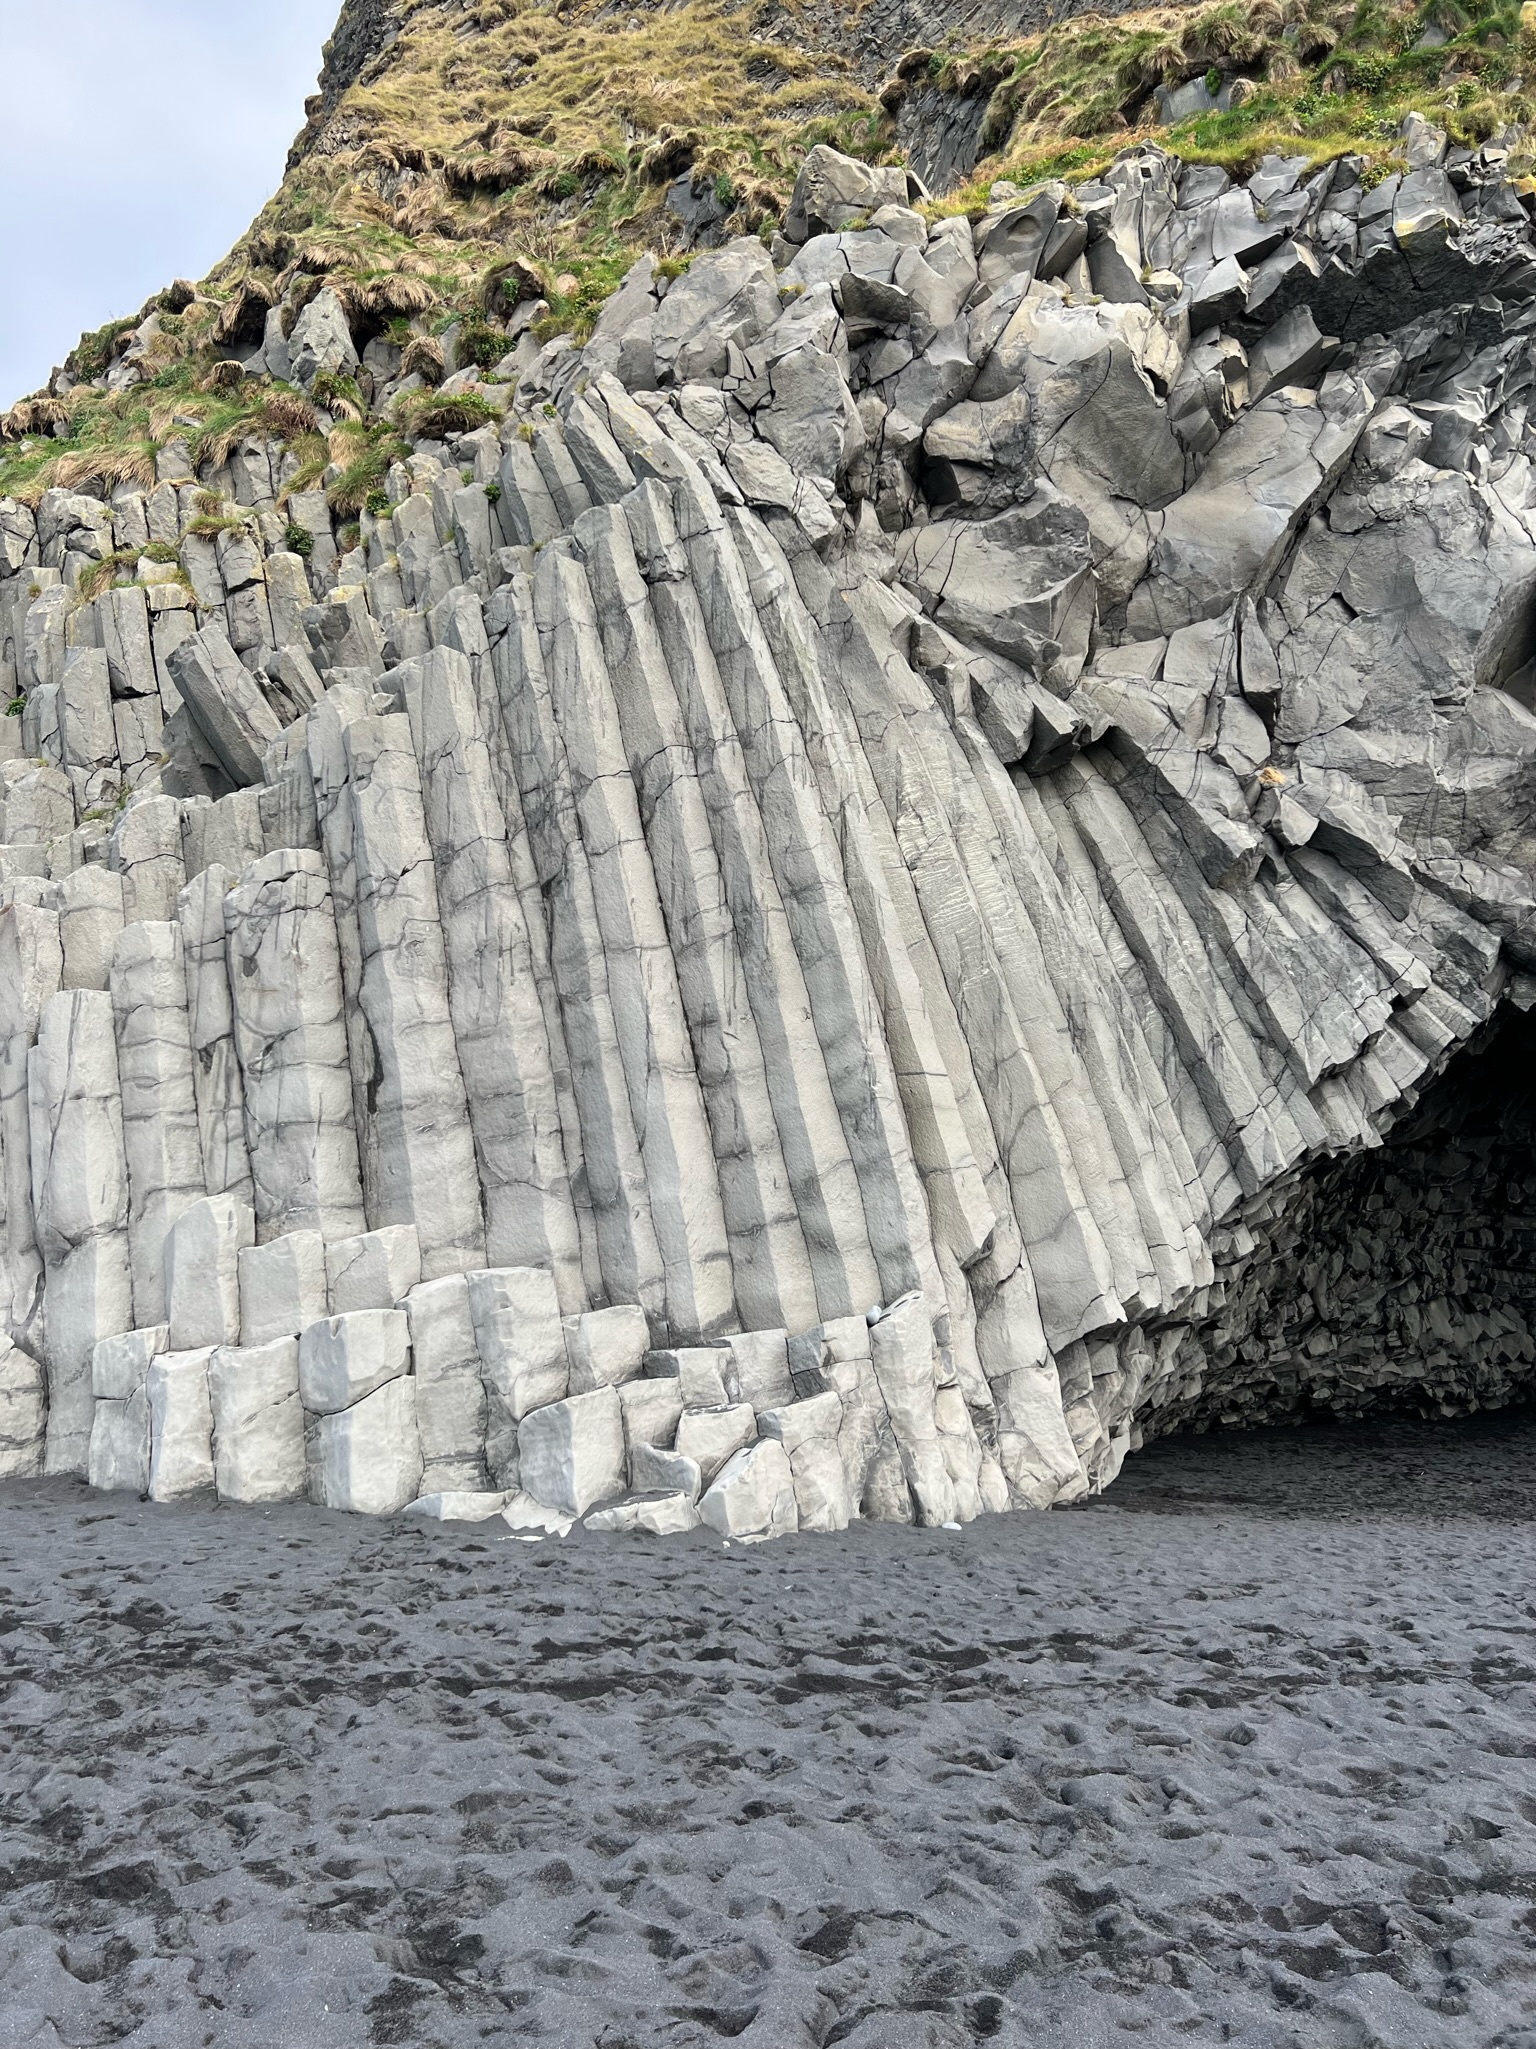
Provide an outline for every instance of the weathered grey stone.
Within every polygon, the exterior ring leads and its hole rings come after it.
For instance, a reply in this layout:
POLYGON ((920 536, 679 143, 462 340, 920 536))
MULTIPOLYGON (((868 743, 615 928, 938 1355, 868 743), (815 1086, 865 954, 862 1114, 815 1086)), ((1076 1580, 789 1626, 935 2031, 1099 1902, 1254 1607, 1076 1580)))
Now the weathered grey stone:
MULTIPOLYGON (((184 1212, 203 1197, 204 1181, 180 929, 175 923, 131 923, 118 935, 110 964, 110 987, 115 1018, 124 1143, 130 1189, 129 1228, 135 1320, 141 1327, 157 1322, 167 1314, 166 1249, 169 1233, 184 1212)), ((177 1349, 213 1340, 186 1333, 178 1324, 177 1349)))
POLYGON ((294 1229, 318 1229, 327 1239, 353 1236, 365 1229, 335 917, 320 855, 296 852, 271 855, 254 864, 224 900, 230 986, 258 1229, 263 1242, 294 1229))
POLYGON ((121 777, 108 659, 104 650, 77 647, 66 658, 57 697, 58 733, 62 763, 70 782, 77 816, 116 801, 121 777))
MULTIPOLYGON (((487 1465, 488 1395, 476 1339, 467 1276, 450 1276, 414 1286, 403 1303, 409 1321, 425 1488, 448 1492, 483 1488, 487 1465)), ((502 1434, 513 1442, 497 1444, 498 1463, 504 1470, 515 1449, 515 1422, 503 1418, 502 1434)))
POLYGON ((220 866, 235 876, 267 851, 262 822, 263 791, 253 787, 235 791, 215 802, 190 800, 181 806, 182 848, 186 877, 190 881, 212 866, 220 866))
POLYGON ((363 1309, 391 1309, 398 1306, 422 1278, 420 1249, 414 1225, 392 1226, 349 1239, 332 1241, 326 1248, 326 1266, 331 1307, 336 1315, 363 1309))
POLYGON ((170 1324, 153 1324, 142 1330, 128 1330, 117 1338, 103 1338, 94 1351, 90 1363, 90 1386, 98 1402, 125 1402, 142 1388, 157 1357, 170 1349, 170 1324))
POLYGON ((628 1499, 591 1511, 584 1519, 585 1529, 604 1534, 629 1535, 640 1533, 661 1536, 683 1533, 698 1526, 699 1517, 693 1501, 685 1490, 637 1499, 628 1499))
MULTIPOLYGON (((0 1479, 38 1478, 44 1470, 47 1404, 47 1377, 45 1367, 8 1340, 0 1336, 0 1479)), ((102 1484, 91 1476, 91 1485, 102 1484)))
POLYGON ((706 1348, 686 1348, 649 1354, 646 1372, 677 1381, 683 1406, 690 1409, 726 1407, 739 1395, 739 1384, 733 1372, 731 1355, 724 1346, 706 1348))
POLYGON ((361 963, 359 999, 376 1061, 370 1088, 375 1165, 370 1192, 370 1218, 375 1224, 414 1225, 426 1279, 478 1265, 485 1257, 484 1228, 466 1100, 453 1033, 435 875, 423 814, 420 780, 406 717, 357 719, 344 734, 352 826, 351 845, 361 963))
POLYGON ((693 1460, 700 1468, 704 1486, 708 1487, 731 1458, 744 1447, 753 1443, 757 1435, 756 1415, 748 1404, 737 1404, 709 1410, 684 1410, 677 1427, 674 1449, 678 1455, 693 1460))
POLYGON ((906 1296, 871 1326, 871 1351, 874 1374, 893 1426, 907 1478, 923 1522, 932 1527, 957 1519, 957 1500, 940 1445, 935 1409, 936 1361, 931 1312, 920 1296, 906 1296))
POLYGON ((124 894, 122 878, 103 864, 93 863, 74 870, 60 884, 59 933, 63 951, 62 983, 64 987, 107 991, 113 951, 124 924, 124 894))
POLYGON ((637 1307, 616 1307, 586 1313, 572 1321, 567 1338, 570 1366, 570 1389, 573 1394, 588 1393, 601 1386, 616 1386, 640 1375, 650 1344, 648 1319, 644 1310, 637 1307))
POLYGON ((375 676, 384 673, 383 634, 369 611, 365 593, 359 588, 343 586, 331 592, 323 603, 304 614, 304 625, 314 657, 314 664, 323 677, 334 670, 359 670, 375 676))
POLYGON ((487 1389, 504 1404, 512 1421, 520 1423, 534 1408, 562 1400, 568 1392, 570 1374, 565 1331, 552 1278, 536 1269, 502 1269, 471 1273, 468 1278, 470 1308, 487 1389))
POLYGON ((787 1331, 770 1330, 733 1335, 725 1341, 729 1362, 726 1371, 727 1386, 732 1398, 747 1403, 758 1412, 792 1400, 794 1392, 789 1369, 787 1331))
POLYGON ((470 661, 455 649, 441 648, 423 662, 407 664, 387 678, 404 701, 420 768, 426 827, 432 847, 448 967, 451 1015, 484 1198, 488 1257, 498 1265, 542 1265, 550 1269, 568 1312, 584 1301, 579 1232, 571 1196, 549 1040, 530 937, 514 882, 508 829, 479 715, 470 661))
POLYGON ((15 847, 42 846, 71 831, 75 823, 73 798, 68 779, 61 768, 25 761, 0 763, 0 842, 15 847))
POLYGON ((186 883, 179 806, 174 798, 158 796, 137 800, 124 811, 113 830, 108 845, 108 860, 122 880, 125 924, 175 918, 180 893, 186 883))
POLYGON ((258 1347, 221 1348, 213 1352, 207 1373, 212 1414, 215 1479, 219 1499, 250 1503, 269 1503, 303 1499, 307 1486, 304 1417, 299 1388, 298 1342, 287 1336, 258 1347))
POLYGON ((779 301, 771 260, 760 242, 743 237, 720 250, 698 257, 686 274, 672 285, 658 310, 653 327, 652 343, 657 374, 680 384, 725 373, 730 345, 745 350, 760 340, 778 316, 779 301))
POLYGON ((518 1430, 522 1486, 536 1501, 563 1513, 581 1517, 594 1505, 625 1491, 627 1459, 622 1410, 618 1392, 610 1386, 537 1408, 524 1417, 518 1430))
POLYGON ((313 1415, 337 1415, 388 1383, 410 1372, 410 1327, 406 1314, 393 1310, 367 1310, 334 1316, 309 1326, 299 1339, 299 1385, 305 1410, 313 1415))
POLYGON ((761 1410, 757 1421, 761 1438, 782 1444, 791 1464, 800 1530, 824 1533, 845 1529, 858 1511, 839 1446, 844 1406, 836 1393, 830 1391, 782 1408, 761 1410))
POLYGON ((281 734, 281 723, 219 627, 211 623, 173 649, 167 664, 179 694, 235 786, 258 784, 262 778, 262 756, 267 746, 281 734))
POLYGON ((14 901, 0 909, 0 1166, 3 1170, 4 1222, 3 1239, 4 1269, 0 1300, 0 1318, 13 1340, 36 1357, 47 1358, 44 1329, 44 1265, 36 1230, 31 1149, 29 1059, 45 1004, 60 991, 63 964, 59 919, 54 913, 14 901))
POLYGON ((52 1473, 85 1472, 92 1418, 91 1360, 99 1340, 133 1327, 128 1227, 129 1197, 111 998, 97 991, 67 991, 53 997, 43 1006, 36 1044, 28 1059, 31 1176, 37 1237, 46 1279, 44 1327, 49 1389, 47 1470, 52 1473))
POLYGON ((305 389, 310 389, 321 372, 350 375, 357 369, 359 360, 341 301, 333 290, 326 286, 305 307, 288 338, 288 354, 291 378, 305 389))
POLYGON ((229 1194, 254 1207, 254 1192, 246 1137, 244 1095, 236 1046, 224 904, 234 879, 226 869, 214 864, 199 872, 182 893, 178 905, 197 1118, 205 1191, 210 1195, 229 1194))
POLYGON ((708 1489, 699 1504, 699 1518, 730 1541, 755 1542, 793 1534, 799 1526, 794 1478, 789 1457, 781 1444, 770 1439, 737 1452, 708 1489))
POLYGON ((306 1328, 327 1318, 331 1310, 325 1241, 320 1231, 292 1231, 265 1244, 242 1247, 238 1256, 240 1300, 240 1346, 249 1349, 263 1347, 278 1339, 299 1336, 306 1328))
POLYGON ((255 1243, 255 1219, 249 1207, 234 1196, 227 1194, 190 1201, 164 1235, 164 1300, 172 1347, 177 1352, 239 1344, 241 1336, 240 1253, 255 1243))
POLYGON ((628 1453, 632 1470, 636 1447, 642 1442, 663 1450, 672 1446, 683 1410, 683 1400, 679 1383, 670 1379, 629 1380, 619 1388, 628 1453))
POLYGON ((196 1496, 214 1487, 213 1418, 209 1389, 209 1370, 214 1355, 212 1349, 190 1349, 161 1354, 151 1363, 145 1384, 151 1419, 151 1445, 148 1492, 152 1500, 163 1503, 196 1496))
POLYGON ((377 1516, 390 1516, 407 1507, 418 1495, 423 1469, 415 1409, 415 1382, 408 1377, 394 1379, 341 1412, 322 1415, 316 1427, 310 1470, 311 1498, 321 1506, 377 1516))
POLYGON ((836 232, 858 217, 868 217, 884 206, 905 209, 912 192, 906 171, 898 167, 875 167, 844 155, 824 143, 811 149, 798 175, 784 227, 788 240, 801 243, 812 237, 836 232))
POLYGON ((489 1492, 461 1489, 423 1494, 406 1506, 404 1513, 431 1521, 477 1523, 487 1521, 503 1512, 509 1497, 502 1491, 489 1492))
POLYGON ((127 1400, 96 1399, 87 1458, 86 1476, 90 1487, 103 1491, 132 1493, 142 1497, 149 1492, 151 1460, 152 1420, 147 1385, 141 1385, 127 1400))
POLYGON ((702 1473, 697 1462, 680 1453, 660 1448, 641 1439, 633 1443, 630 1450, 630 1480, 634 1490, 647 1493, 682 1493, 691 1502, 696 1504, 703 1488, 702 1473))

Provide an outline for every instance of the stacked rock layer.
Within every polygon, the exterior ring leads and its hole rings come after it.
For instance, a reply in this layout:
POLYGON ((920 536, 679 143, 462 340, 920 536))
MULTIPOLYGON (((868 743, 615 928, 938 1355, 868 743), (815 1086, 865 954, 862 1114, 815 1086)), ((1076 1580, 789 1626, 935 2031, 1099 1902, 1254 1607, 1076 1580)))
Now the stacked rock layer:
MULTIPOLYGON (((1536 252, 1501 160, 1411 123, 1408 173, 1366 190, 1357 167, 1268 160, 1246 187, 1143 148, 1092 185, 1002 195, 982 221, 922 219, 904 179, 815 151, 777 244, 731 243, 673 281, 642 262, 583 347, 521 339, 497 384, 454 378, 504 416, 397 463, 383 512, 338 535, 321 492, 284 494, 293 459, 258 441, 199 478, 171 443, 156 486, 0 504, 0 642, 19 716, 0 722, 0 1107, 4 1469, 87 1474, 94 1485, 394 1512, 495 1513, 526 1527, 838 1529, 858 1514, 939 1524, 1096 1491, 1150 1429, 1398 1395, 1447 1409, 1511 1398, 1536 1355, 1510 1259, 1464 1259, 1436 1219, 1459 1199, 1498 1236, 1499 1174, 1446 1173, 1439 1141, 1378 1150, 1461 1046, 1536 997, 1532 872, 1536 559, 1527 425, 1536 252), (1432 1275, 1403 1258, 1404 1237, 1446 1245, 1432 1275), (101 590, 91 565, 138 552, 138 570, 101 590)), ((314 381, 358 366, 341 306, 326 292, 269 329, 245 369, 314 381)))

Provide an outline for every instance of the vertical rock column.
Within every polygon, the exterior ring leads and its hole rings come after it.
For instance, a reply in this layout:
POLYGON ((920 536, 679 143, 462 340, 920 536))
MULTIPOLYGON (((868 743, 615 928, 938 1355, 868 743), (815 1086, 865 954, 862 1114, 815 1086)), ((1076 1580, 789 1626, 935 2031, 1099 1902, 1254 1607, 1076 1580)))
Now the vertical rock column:
POLYGON ((504 821, 512 881, 522 913, 550 1060, 568 1186, 574 1208, 580 1242, 583 1291, 587 1301, 603 1299, 603 1272, 595 1220, 588 1196, 581 1122, 572 1075, 571 1054, 562 1028, 561 997, 551 963, 548 907, 520 786, 512 728, 502 706, 503 684, 515 693, 519 678, 533 670, 543 673, 531 607, 522 601, 528 582, 522 578, 496 592, 482 624, 495 627, 496 638, 483 658, 470 658, 481 729, 486 739, 491 773, 504 821), (515 651, 521 643, 531 650, 525 659, 515 651))
POLYGON ((590 588, 580 564, 558 547, 541 557, 535 599, 556 718, 569 766, 579 827, 590 865, 593 899, 632 1117, 640 1142, 649 1205, 665 1273, 667 1319, 674 1337, 715 1334, 729 1327, 735 1315, 731 1265, 711 1138, 670 948, 608 675, 590 588))
POLYGON ((642 512, 653 526, 651 604, 678 698, 711 830, 763 1059, 766 1082, 823 1319, 865 1311, 881 1292, 859 1182, 815 1025, 809 989, 776 875, 764 816, 755 794, 700 605, 672 520, 671 505, 649 490, 629 502, 638 528, 642 512), (659 562, 677 573, 659 575, 659 562))
POLYGON ((827 1071, 856 1170, 870 1240, 887 1300, 916 1289, 935 1301, 943 1296, 929 1217, 846 883, 804 743, 755 610, 746 571, 713 497, 698 479, 689 479, 674 488, 674 511, 698 593, 711 645, 768 834, 770 853, 806 982, 827 1071))
POLYGON ((305 722, 306 752, 312 778, 318 831, 328 875, 339 972, 343 994, 342 1019, 346 1038, 355 1135, 365 1207, 370 1216, 377 1214, 377 1143, 373 1110, 378 1081, 376 1054, 361 1001, 362 961, 357 919, 352 808, 347 794, 349 774, 344 737, 348 724, 373 713, 372 693, 350 683, 335 683, 305 722))
POLYGON ((254 1193, 245 1134, 243 1091, 236 1051, 224 904, 234 879, 224 867, 214 864, 195 877, 180 894, 179 912, 204 1190, 210 1196, 227 1193, 254 1207, 254 1193))
POLYGON ((100 991, 64 991, 43 1007, 37 1043, 28 1059, 32 1176, 38 1241, 45 1269, 44 1341, 49 1380, 49 1412, 46 1469, 50 1474, 86 1472, 93 1411, 92 1360, 97 1342, 132 1328, 133 1308, 128 1228, 129 1196, 112 999, 100 991))
POLYGON ((783 1323, 801 1331, 819 1320, 812 1271, 775 1122, 762 1052, 700 780, 623 510, 603 505, 582 516, 577 531, 598 613, 615 705, 635 786, 708 1116, 731 1250, 736 1301, 742 1321, 754 1329, 783 1323))
POLYGON ((547 906, 548 956, 579 1126, 578 1202, 590 1212, 597 1249, 600 1287, 611 1301, 639 1303, 660 1319, 666 1314, 662 1259, 647 1199, 646 1178, 620 1054, 604 951, 593 899, 593 883, 578 823, 565 753, 555 721, 531 584, 519 575, 499 596, 511 618, 496 648, 496 673, 502 712, 517 773, 536 886, 547 906))
POLYGON ((58 701, 59 734, 63 765, 71 785, 77 818, 88 810, 111 802, 115 798, 121 777, 113 712, 109 664, 105 652, 96 648, 76 648, 67 656, 58 701))
POLYGON ((435 871, 424 820, 421 787, 407 717, 391 716, 360 719, 345 730, 362 974, 360 1000, 374 1046, 377 1078, 373 1104, 378 1153, 370 1226, 416 1225, 425 1280, 485 1265, 485 1235, 473 1141, 449 1008, 447 969, 435 871))
POLYGON ((459 651, 441 647, 430 656, 407 663, 389 679, 404 701, 420 771, 426 828, 432 850, 448 970, 451 1013, 484 1196, 487 1258, 491 1266, 539 1266, 552 1272, 566 1315, 587 1307, 578 1224, 571 1194, 552 1062, 529 936, 514 881, 505 825, 480 724, 470 661, 459 651))
POLYGON ((43 1262, 37 1241, 33 1199, 27 1063, 45 1004, 60 991, 63 962, 58 917, 23 903, 13 903, 0 912, 0 1206, 0 1324, 15 1342, 36 1357, 42 1357, 43 1262))
POLYGON ((134 1322, 140 1328, 161 1323, 166 1313, 164 1245, 168 1231, 190 1204, 203 1196, 203 1170, 180 931, 174 923, 128 924, 115 943, 110 970, 110 989, 116 1024, 124 1142, 130 1187, 129 1232, 132 1261, 134 1322))
POLYGON ((319 1230, 327 1240, 359 1235, 365 1228, 337 936, 322 856, 286 849, 254 862, 224 901, 236 1049, 240 1065, 259 1240, 264 1243, 294 1230, 319 1230))

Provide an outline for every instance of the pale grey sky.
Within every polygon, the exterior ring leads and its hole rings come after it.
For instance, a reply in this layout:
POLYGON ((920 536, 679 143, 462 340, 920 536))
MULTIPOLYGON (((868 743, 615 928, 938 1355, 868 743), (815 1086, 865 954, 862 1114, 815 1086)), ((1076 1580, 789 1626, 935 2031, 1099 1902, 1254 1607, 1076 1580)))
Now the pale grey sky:
POLYGON ((323 44, 334 25, 341 0, 262 0, 255 6, 224 0, 0 0, 0 409, 39 387, 84 331, 130 313, 175 276, 199 277, 230 247, 280 181, 287 149, 303 124, 303 99, 315 89, 323 44))

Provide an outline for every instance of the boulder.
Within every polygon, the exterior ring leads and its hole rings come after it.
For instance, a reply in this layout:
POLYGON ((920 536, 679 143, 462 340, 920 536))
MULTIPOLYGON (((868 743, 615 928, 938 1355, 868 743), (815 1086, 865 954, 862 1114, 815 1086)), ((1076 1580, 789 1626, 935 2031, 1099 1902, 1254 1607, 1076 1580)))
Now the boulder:
POLYGON ((566 1336, 553 1277, 540 1269, 512 1268, 476 1272, 468 1275, 469 1303, 486 1386, 516 1424, 539 1406, 560 1401, 569 1391, 570 1373, 566 1336))
POLYGON ((624 1492, 627 1482, 627 1462, 622 1408, 617 1390, 608 1386, 536 1409, 521 1421, 518 1436, 522 1488, 537 1501, 551 1509, 577 1518, 590 1508, 624 1492))
POLYGON ((744 1403, 717 1409, 683 1411, 674 1440, 677 1454, 698 1464, 705 1487, 709 1486, 732 1457, 755 1440, 757 1435, 757 1416, 750 1405, 744 1403))
POLYGON ((815 236, 838 232, 856 219, 865 218, 888 206, 906 209, 910 199, 920 195, 920 188, 902 166, 873 166, 847 156, 823 143, 811 148, 797 176, 783 231, 788 241, 800 244, 815 236))
POLYGON ((584 1527, 593 1532, 620 1535, 647 1534, 659 1536, 683 1533, 698 1526, 699 1514, 692 1498, 684 1491, 630 1497, 591 1511, 584 1517, 584 1527))
POLYGON ((570 1391, 574 1394, 587 1393, 604 1386, 616 1386, 639 1377, 650 1345, 649 1325, 645 1311, 638 1307, 615 1307, 588 1312, 573 1320, 566 1333, 570 1365, 570 1391))
POLYGON ((352 376, 360 364, 342 301, 330 287, 322 288, 300 314, 288 339, 289 372, 292 379, 308 392, 321 372, 352 376))
POLYGON ((783 1445, 770 1439, 735 1453, 699 1503, 699 1518, 729 1541, 754 1542, 794 1534, 800 1526, 792 1466, 783 1445))
POLYGON ((682 1493, 692 1502, 696 1503, 703 1489, 702 1474, 698 1462, 674 1451, 669 1451, 642 1441, 632 1444, 630 1456, 630 1483, 637 1492, 652 1494, 682 1493))
POLYGON ((655 316, 652 341, 657 378, 679 384, 724 375, 730 345, 746 350, 759 341, 778 317, 780 303, 771 260, 759 241, 743 237, 696 259, 688 271, 671 285, 655 316))
MULTIPOLYGON (((409 1318, 399 1311, 367 1310, 333 1317, 309 1326, 299 1338, 299 1385, 305 1411, 320 1416, 339 1414, 387 1384, 408 1374, 410 1366, 409 1318)), ((415 1429, 414 1402, 411 1421, 415 1429)))
POLYGON ((300 1397, 299 1344, 294 1337, 283 1337, 260 1347, 220 1348, 213 1353, 207 1374, 213 1419, 215 1480, 220 1499, 249 1503, 271 1503, 302 1499, 306 1491, 305 1419, 300 1397))
POLYGON ((1095 592, 1088 524, 1084 514, 1051 485, 1043 483, 1025 504, 984 522, 939 522, 904 533, 898 545, 898 561, 937 623, 956 636, 1017 662, 1033 674, 1042 674, 1062 659, 1074 673, 1086 658, 1095 612, 1095 592))
POLYGON ((340 1412, 321 1415, 312 1441, 309 1479, 311 1499, 323 1507, 379 1516, 391 1516, 406 1508, 418 1495, 423 1467, 416 1420, 414 1380, 403 1376, 391 1380, 340 1412))
POLYGON ((404 1513, 430 1521, 447 1522, 481 1523, 503 1513, 510 1498, 502 1491, 452 1490, 421 1495, 406 1506, 404 1513))
POLYGON ((209 1348, 163 1354, 154 1360, 147 1375, 146 1390, 151 1419, 151 1447, 148 1490, 151 1499, 160 1503, 191 1497, 214 1488, 215 1472, 212 1441, 214 1424, 209 1388, 209 1371, 214 1352, 209 1348))
POLYGON ((211 623, 180 643, 170 654, 168 668, 180 697, 232 783, 238 788, 262 782, 262 758, 267 747, 281 735, 281 724, 255 681, 243 667, 221 628, 211 623))
POLYGON ((679 1382, 671 1379, 649 1378, 627 1382, 619 1390, 628 1454, 632 1466, 636 1447, 642 1444, 665 1449, 673 1444, 683 1411, 683 1400, 679 1382))
POLYGON ((843 1422, 843 1405, 836 1393, 829 1392, 777 1409, 764 1410, 757 1419, 761 1438, 781 1443, 788 1457, 792 1473, 800 1530, 827 1533, 846 1528, 859 1511, 838 1444, 843 1422))

